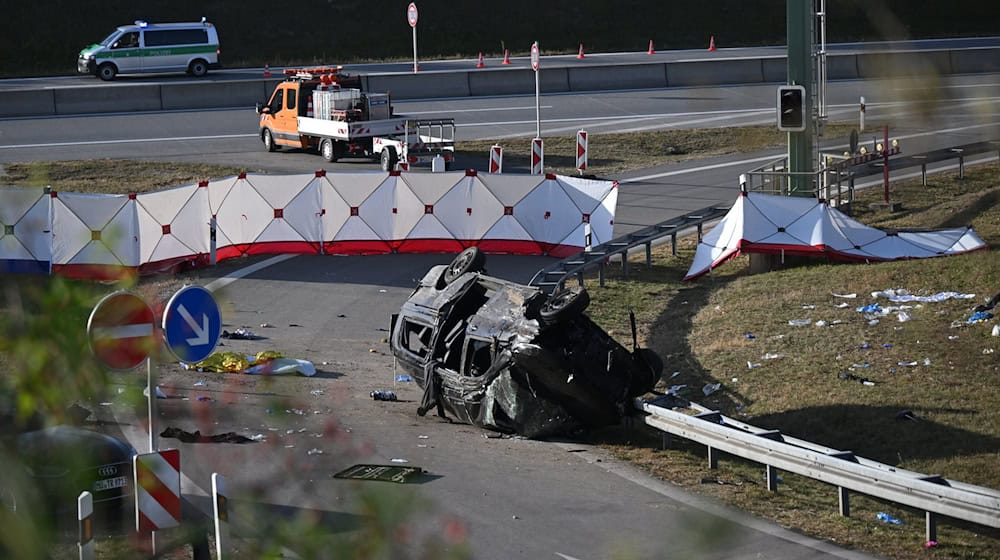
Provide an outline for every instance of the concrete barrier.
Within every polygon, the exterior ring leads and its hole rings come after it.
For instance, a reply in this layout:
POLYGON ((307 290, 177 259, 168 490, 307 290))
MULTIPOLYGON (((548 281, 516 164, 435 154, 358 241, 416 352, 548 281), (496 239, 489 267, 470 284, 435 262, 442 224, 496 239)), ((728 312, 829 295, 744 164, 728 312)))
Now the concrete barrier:
POLYGON ((667 86, 672 87, 704 86, 743 83, 760 83, 764 81, 761 59, 733 59, 671 62, 667 63, 666 71, 667 77, 667 86))
POLYGON ((247 80, 243 81, 221 81, 202 83, 195 82, 173 83, 167 83, 161 84, 161 109, 190 109, 245 106, 252 107, 258 102, 267 101, 272 90, 267 89, 268 84, 262 80, 247 80))
POLYGON ((787 58, 784 56, 776 56, 761 59, 763 79, 765 83, 787 83, 787 58))
MULTIPOLYGON (((505 95, 535 93, 534 71, 529 68, 514 68, 512 69, 500 69, 481 72, 472 72, 468 74, 471 95, 476 96, 505 95)), ((548 72, 543 70, 539 80, 543 80, 548 72)), ((542 91, 547 91, 543 86, 542 91)))
POLYGON ((78 87, 54 89, 55 114, 73 114, 111 112, 152 111, 161 109, 160 89, 161 85, 156 84, 107 87, 78 87))
POLYGON ((570 91, 613 90, 619 89, 650 88, 667 87, 666 67, 664 63, 645 64, 618 65, 612 66, 591 66, 575 68, 568 68, 568 85, 570 91))
POLYGON ((842 80, 857 79, 859 76, 857 56, 853 55, 833 55, 827 54, 827 78, 830 80, 842 80))
POLYGON ((879 53, 863 53, 857 55, 858 78, 900 77, 925 76, 951 74, 951 64, 949 51, 909 51, 907 52, 879 53))
POLYGON ((380 92, 389 92, 394 99, 412 99, 442 97, 466 97, 471 95, 469 81, 467 72, 419 72, 414 74, 396 74, 368 75, 366 81, 368 87, 367 91, 380 92))
POLYGON ((0 91, 0 117, 52 115, 56 113, 55 98, 52 89, 36 90, 22 90, 0 91))
POLYGON ((1000 72, 1000 48, 984 47, 985 48, 967 49, 949 51, 950 55, 951 67, 952 72, 958 74, 1000 72))

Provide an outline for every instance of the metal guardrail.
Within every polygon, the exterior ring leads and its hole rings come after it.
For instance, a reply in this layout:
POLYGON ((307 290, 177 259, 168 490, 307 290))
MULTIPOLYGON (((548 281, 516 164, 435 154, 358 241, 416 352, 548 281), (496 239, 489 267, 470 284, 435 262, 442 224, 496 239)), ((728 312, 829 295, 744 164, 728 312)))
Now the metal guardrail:
POLYGON ((600 286, 605 286, 605 267, 612 256, 621 255, 622 272, 624 277, 628 278, 628 251, 644 244, 647 267, 652 265, 652 248, 653 242, 667 236, 671 236, 671 248, 673 256, 677 254, 677 237, 682 231, 692 227, 697 228, 698 240, 702 238, 704 224, 723 217, 731 209, 731 204, 711 206, 650 226, 589 249, 545 267, 535 274, 529 283, 551 293, 564 286, 566 279, 572 275, 576 275, 582 287, 584 273, 594 268, 598 269, 600 286))
POLYGON ((650 401, 636 400, 635 407, 648 414, 645 419, 646 424, 663 431, 689 439, 707 446, 710 468, 717 468, 719 450, 765 465, 768 490, 777 490, 777 468, 836 486, 838 490, 841 516, 850 516, 849 490, 916 508, 925 512, 925 536, 927 541, 937 541, 937 516, 941 515, 989 527, 1000 528, 1000 491, 949 480, 937 475, 927 475, 901 469, 856 456, 852 452, 832 449, 783 435, 778 430, 768 430, 752 426, 698 405, 668 396, 662 398, 694 409, 694 416, 657 405, 658 400, 650 401))

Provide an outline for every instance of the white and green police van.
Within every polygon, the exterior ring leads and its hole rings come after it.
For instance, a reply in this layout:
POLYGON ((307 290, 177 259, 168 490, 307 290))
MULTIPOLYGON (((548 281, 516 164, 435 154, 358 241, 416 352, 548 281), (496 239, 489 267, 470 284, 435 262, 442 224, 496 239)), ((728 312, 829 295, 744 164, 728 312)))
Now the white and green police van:
POLYGON ((78 73, 93 74, 104 80, 113 80, 117 74, 177 72, 184 71, 195 77, 204 76, 210 68, 220 68, 220 52, 218 36, 214 26, 203 19, 199 23, 171 23, 153 24, 143 21, 137 21, 132 25, 120 26, 99 43, 91 45, 80 51, 78 61, 78 73))

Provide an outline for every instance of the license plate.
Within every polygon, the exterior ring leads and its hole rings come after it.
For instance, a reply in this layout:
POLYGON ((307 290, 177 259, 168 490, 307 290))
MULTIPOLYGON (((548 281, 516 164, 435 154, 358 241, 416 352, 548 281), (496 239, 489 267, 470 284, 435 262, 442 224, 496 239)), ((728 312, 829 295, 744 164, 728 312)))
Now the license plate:
POLYGON ((99 492, 127 486, 128 482, 126 476, 122 476, 113 478, 95 481, 93 487, 93 492, 99 492))

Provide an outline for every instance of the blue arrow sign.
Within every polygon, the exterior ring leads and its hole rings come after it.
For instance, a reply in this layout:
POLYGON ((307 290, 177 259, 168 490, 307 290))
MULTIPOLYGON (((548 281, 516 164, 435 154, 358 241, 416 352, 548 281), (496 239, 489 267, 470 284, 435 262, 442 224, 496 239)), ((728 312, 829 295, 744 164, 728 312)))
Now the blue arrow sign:
POLYGON ((175 293, 168 302, 163 315, 163 329, 165 341, 169 349, 180 361, 190 363, 198 362, 209 356, 217 345, 221 332, 221 315, 217 304, 209 290, 199 286, 186 286, 175 293))

